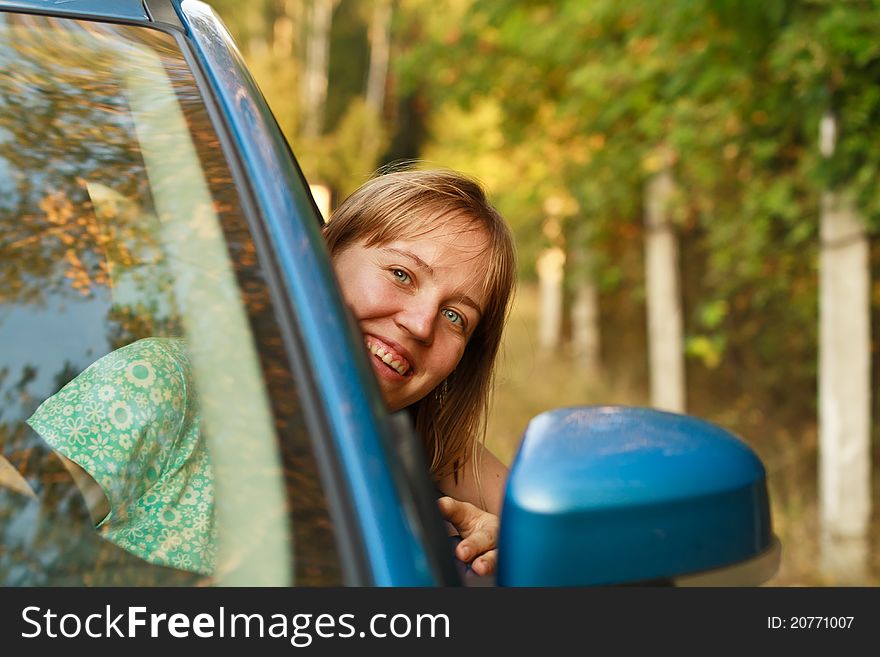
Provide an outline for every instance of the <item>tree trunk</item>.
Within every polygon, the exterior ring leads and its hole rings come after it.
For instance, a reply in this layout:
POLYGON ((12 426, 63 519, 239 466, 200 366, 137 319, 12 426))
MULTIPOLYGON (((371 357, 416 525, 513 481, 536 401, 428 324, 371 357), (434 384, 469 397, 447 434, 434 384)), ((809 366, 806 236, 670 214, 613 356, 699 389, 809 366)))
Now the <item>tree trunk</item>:
POLYGON ((390 30, 392 11, 390 0, 374 0, 373 15, 369 31, 370 53, 370 61, 366 92, 366 103, 377 115, 381 115, 384 106, 385 94, 390 52, 390 30))
POLYGON ((366 109, 372 116, 373 120, 366 122, 361 145, 363 153, 370 158, 377 158, 382 138, 377 127, 381 124, 384 105, 390 53, 390 35, 392 8, 390 0, 374 0, 372 19, 369 30, 370 60, 365 98, 366 109))
POLYGON ((541 253, 536 264, 539 280, 539 346, 542 352, 549 352, 557 350, 561 341, 563 302, 563 270, 565 258, 564 253, 561 248, 556 247, 545 250, 541 253))
MULTIPOLYGON (((819 511, 821 530, 821 570, 844 584, 862 584, 868 571, 868 536, 871 511, 870 378, 870 275, 868 245, 862 219, 858 215, 850 198, 838 192, 828 191, 823 194, 820 230, 821 241, 820 264, 819 426, 819 511)), ((827 158, 834 150, 835 119, 828 114, 822 121, 820 149, 827 158)))
POLYGON ((677 238, 669 216, 669 205, 674 189, 673 177, 667 165, 647 183, 645 202, 645 233, 646 265, 645 269, 647 304, 651 405, 657 408, 678 412, 685 412, 685 393, 682 315, 679 279, 677 238))
POLYGON ((592 255, 590 248, 582 238, 576 241, 581 246, 572 253, 572 268, 577 278, 571 312, 573 353, 579 367, 591 378, 597 376, 601 370, 601 358, 600 354, 601 340, 599 309, 599 293, 593 278, 592 255))
POLYGON ((308 10, 308 32, 306 46, 306 65, 301 92, 303 111, 302 136, 308 138, 318 137, 323 130, 324 114, 327 93, 331 23, 333 10, 336 0, 312 0, 308 10))
POLYGON ((288 60, 292 58, 296 50, 296 23, 295 18, 298 4, 292 0, 285 0, 278 3, 277 11, 272 28, 272 49, 274 57, 279 60, 288 60))

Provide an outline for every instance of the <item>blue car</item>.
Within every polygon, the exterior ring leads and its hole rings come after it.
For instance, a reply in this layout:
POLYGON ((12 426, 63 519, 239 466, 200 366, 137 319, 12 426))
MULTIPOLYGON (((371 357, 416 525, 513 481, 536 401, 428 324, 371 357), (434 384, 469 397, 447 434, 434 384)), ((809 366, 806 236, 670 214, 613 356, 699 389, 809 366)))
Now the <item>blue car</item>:
MULTIPOLYGON (((195 0, 0 0, 0 583, 6 586, 72 585, 447 586, 482 583, 456 563, 419 444, 406 414, 387 413, 359 333, 341 297, 320 232, 323 221, 295 159, 226 28, 208 5, 195 0), (131 396, 117 400, 112 385, 91 390, 110 410, 73 396, 69 385, 96 361, 143 340, 180 340, 186 347, 201 416, 198 432, 213 465, 213 502, 197 522, 217 528, 210 540, 216 563, 209 569, 194 568, 186 549, 165 560, 145 559, 137 545, 176 546, 166 526, 146 522, 109 541, 106 522, 91 517, 87 492, 52 445, 52 431, 61 432, 94 458, 128 447, 124 429, 152 403, 176 403, 147 369, 118 365, 118 377, 133 384, 131 396), (58 402, 51 431, 39 432, 29 420, 49 398, 58 402), (124 444, 108 444, 100 428, 120 430, 124 444)), ((511 469, 501 521, 497 586, 585 586, 631 584, 758 584, 772 575, 779 561, 762 463, 742 440, 701 419, 650 409, 607 406, 555 409, 531 421, 511 469)), ((116 495, 148 485, 155 473, 108 470, 99 485, 116 495)), ((166 468, 177 445, 158 458, 166 468)))

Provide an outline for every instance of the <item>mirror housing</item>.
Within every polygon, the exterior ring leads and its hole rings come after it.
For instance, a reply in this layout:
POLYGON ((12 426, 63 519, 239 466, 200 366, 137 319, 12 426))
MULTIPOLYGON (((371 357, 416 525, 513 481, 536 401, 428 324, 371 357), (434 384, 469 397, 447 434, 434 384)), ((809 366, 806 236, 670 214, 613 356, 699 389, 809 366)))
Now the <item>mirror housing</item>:
POLYGON ((726 585, 755 586, 772 576, 779 566, 780 546, 772 531, 765 470, 759 458, 741 439, 718 426, 695 417, 645 408, 614 406, 560 408, 535 416, 528 426, 509 474, 501 520, 497 582, 503 586, 594 586, 627 584, 726 585))

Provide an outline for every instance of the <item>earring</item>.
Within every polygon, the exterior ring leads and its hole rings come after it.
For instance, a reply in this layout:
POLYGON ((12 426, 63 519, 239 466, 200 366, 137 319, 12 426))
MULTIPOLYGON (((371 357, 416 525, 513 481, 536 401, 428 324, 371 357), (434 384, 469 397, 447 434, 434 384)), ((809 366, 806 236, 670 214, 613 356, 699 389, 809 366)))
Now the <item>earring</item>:
POLYGON ((446 398, 448 390, 448 383, 446 378, 440 385, 435 388, 434 393, 437 400, 439 406, 442 407, 446 398))

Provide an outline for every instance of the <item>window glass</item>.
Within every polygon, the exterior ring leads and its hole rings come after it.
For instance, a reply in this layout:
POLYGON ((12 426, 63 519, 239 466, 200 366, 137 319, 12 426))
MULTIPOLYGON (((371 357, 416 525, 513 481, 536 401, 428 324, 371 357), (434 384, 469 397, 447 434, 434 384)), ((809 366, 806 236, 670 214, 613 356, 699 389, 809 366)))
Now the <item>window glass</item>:
POLYGON ((0 13, 0 480, 0 582, 6 585, 75 584, 336 584, 340 576, 334 538, 272 302, 229 168, 192 74, 172 36, 148 28, 0 13))

